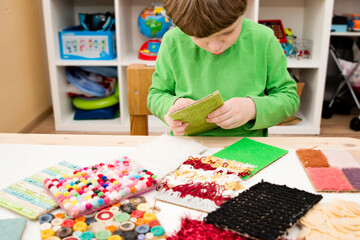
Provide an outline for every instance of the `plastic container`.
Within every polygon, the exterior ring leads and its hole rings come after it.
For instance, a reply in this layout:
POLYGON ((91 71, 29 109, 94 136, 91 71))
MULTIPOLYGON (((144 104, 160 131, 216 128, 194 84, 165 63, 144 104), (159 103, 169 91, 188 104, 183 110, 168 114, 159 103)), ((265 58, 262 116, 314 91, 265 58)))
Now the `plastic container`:
POLYGON ((74 27, 67 28, 59 32, 60 47, 61 55, 61 59, 72 60, 111 60, 116 58, 115 31, 89 31, 83 30, 82 26, 76 26, 74 27))
POLYGON ((295 57, 298 59, 307 59, 311 58, 312 48, 312 41, 308 39, 294 39, 293 42, 293 51, 294 49, 293 57, 295 57))

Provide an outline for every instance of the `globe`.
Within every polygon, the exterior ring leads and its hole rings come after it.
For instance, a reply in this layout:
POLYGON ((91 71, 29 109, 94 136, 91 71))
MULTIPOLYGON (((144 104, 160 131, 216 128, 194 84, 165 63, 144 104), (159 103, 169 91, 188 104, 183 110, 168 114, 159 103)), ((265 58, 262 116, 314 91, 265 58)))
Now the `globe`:
POLYGON ((138 25, 141 33, 145 36, 149 38, 161 38, 171 26, 172 24, 171 20, 165 14, 164 8, 160 6, 150 6, 141 11, 141 12, 138 18, 138 25))

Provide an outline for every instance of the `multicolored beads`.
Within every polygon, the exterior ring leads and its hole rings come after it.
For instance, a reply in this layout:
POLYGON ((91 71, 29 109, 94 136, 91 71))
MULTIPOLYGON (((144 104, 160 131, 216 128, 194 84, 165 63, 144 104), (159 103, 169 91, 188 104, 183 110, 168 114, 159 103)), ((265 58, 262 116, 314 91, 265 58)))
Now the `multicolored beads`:
POLYGON ((61 207, 66 211, 69 216, 74 217, 86 214, 113 203, 118 201, 123 198, 138 194, 154 188, 160 183, 161 179, 151 172, 143 168, 133 160, 123 156, 123 159, 110 161, 111 162, 97 164, 74 171, 72 176, 65 175, 58 178, 50 179, 48 178, 44 180, 44 186, 61 207))

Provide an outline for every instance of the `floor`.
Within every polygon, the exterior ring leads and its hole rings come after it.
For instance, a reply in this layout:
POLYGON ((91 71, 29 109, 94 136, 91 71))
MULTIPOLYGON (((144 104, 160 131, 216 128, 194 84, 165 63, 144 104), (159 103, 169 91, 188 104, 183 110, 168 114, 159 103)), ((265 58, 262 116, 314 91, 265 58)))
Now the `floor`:
MULTIPOLYGON (((349 126, 351 120, 359 114, 357 108, 348 115, 339 114, 335 114, 329 119, 321 119, 321 128, 320 137, 347 137, 360 138, 360 131, 358 132, 351 130, 349 126)), ((57 131, 55 130, 54 119, 53 115, 49 115, 48 117, 43 120, 40 124, 33 129, 30 133, 38 133, 43 134, 47 133, 54 134, 118 134, 120 133, 98 132, 71 132, 57 131)), ((149 135, 159 135, 162 133, 152 133, 149 135)), ((291 135, 294 136, 302 136, 300 135, 291 135)), ((273 136, 280 136, 278 135, 270 135, 273 136)), ((308 134, 303 136, 309 136, 308 134)), ((123 134, 128 134, 127 132, 123 134)))

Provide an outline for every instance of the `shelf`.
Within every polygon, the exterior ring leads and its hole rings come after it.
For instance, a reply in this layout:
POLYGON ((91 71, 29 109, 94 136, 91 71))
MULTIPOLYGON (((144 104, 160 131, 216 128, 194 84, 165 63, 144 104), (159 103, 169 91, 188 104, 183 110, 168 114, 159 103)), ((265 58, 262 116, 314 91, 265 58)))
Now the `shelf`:
POLYGON ((117 58, 113 60, 57 60, 56 63, 57 66, 117 66, 118 64, 117 58))
POLYGON ((319 68, 319 63, 313 59, 299 59, 287 57, 287 67, 290 68, 319 68))
POLYGON ((360 36, 360 32, 331 32, 331 36, 347 36, 354 37, 358 37, 360 36))
MULTIPOLYGON (((138 58, 138 50, 143 43, 148 40, 139 30, 137 23, 138 15, 145 7, 150 5, 152 1, 146 0, 42 0, 44 15, 45 34, 47 47, 50 82, 56 130, 63 131, 106 132, 116 132, 129 133, 130 125, 128 110, 127 75, 127 67, 131 64, 144 64, 148 66, 155 66, 155 61, 142 60, 138 58), (67 94, 67 83, 65 71, 66 66, 108 66, 117 67, 118 71, 120 118, 111 120, 73 120, 74 110, 67 94), (82 12, 95 13, 108 11, 116 14, 116 31, 117 59, 104 61, 94 60, 65 60, 60 58, 60 49, 58 32, 67 27, 79 24, 78 13, 82 12)), ((277 126, 269 129, 270 134, 319 134, 322 104, 326 73, 326 64, 328 57, 328 42, 330 35, 331 18, 333 14, 333 6, 334 0, 298 0, 294 1, 276 0, 248 0, 248 8, 245 14, 246 17, 256 22, 260 19, 281 19, 285 27, 289 27, 298 38, 312 40, 312 59, 305 59, 287 58, 287 66, 306 84, 301 99, 300 117, 304 120, 292 126, 277 126)), ((149 132, 168 132, 168 126, 153 116, 149 116, 149 132)), ((347 33, 331 33, 332 36, 360 36, 359 32, 349 32, 347 33)), ((347 0, 349 9, 359 0, 347 0)))
MULTIPOLYGON (((288 67, 289 68, 317 68, 319 67, 319 63, 313 59, 299 59, 287 57, 288 67)), ((121 61, 121 66, 128 66, 131 64, 145 64, 148 66, 155 66, 155 61, 150 61, 138 59, 137 52, 133 52, 129 54, 121 61)))
POLYGON ((319 127, 315 127, 307 121, 303 114, 299 112, 294 115, 302 119, 303 120, 295 124, 286 126, 274 126, 270 128, 269 129, 269 134, 314 134, 312 135, 320 134, 320 129, 319 127))
POLYGON ((121 122, 120 118, 111 119, 105 120, 73 120, 74 114, 75 113, 71 113, 65 120, 61 122, 56 124, 56 127, 57 131, 81 131, 90 132, 94 131, 99 132, 128 132, 130 131, 129 124, 128 122, 122 123, 121 122))
POLYGON ((129 66, 131 64, 144 64, 148 66, 155 66, 155 61, 146 60, 142 60, 138 58, 138 52, 136 51, 132 51, 124 57, 124 58, 121 62, 121 66, 129 66))

